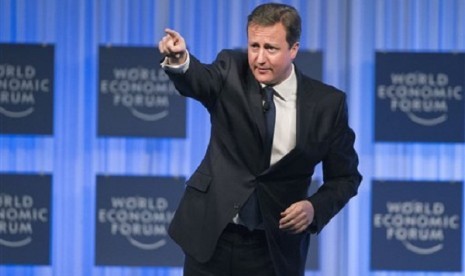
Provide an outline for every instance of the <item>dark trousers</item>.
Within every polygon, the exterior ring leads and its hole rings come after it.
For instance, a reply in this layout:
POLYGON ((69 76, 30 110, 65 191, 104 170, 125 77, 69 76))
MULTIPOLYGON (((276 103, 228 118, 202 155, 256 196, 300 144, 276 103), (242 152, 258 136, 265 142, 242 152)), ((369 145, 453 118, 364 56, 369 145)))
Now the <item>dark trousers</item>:
POLYGON ((246 227, 233 224, 229 224, 220 237, 214 254, 211 260, 206 263, 200 263, 186 254, 184 266, 184 276, 253 276, 275 276, 273 265, 268 248, 264 230, 259 230, 249 231, 246 227))

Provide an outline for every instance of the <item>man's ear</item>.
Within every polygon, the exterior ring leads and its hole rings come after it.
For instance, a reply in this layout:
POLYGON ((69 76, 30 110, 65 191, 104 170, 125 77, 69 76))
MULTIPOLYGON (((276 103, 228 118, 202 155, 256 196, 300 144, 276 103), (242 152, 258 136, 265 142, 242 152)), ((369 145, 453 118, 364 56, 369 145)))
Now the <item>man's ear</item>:
POLYGON ((295 42, 291 47, 291 55, 292 59, 296 59, 295 58, 298 52, 300 45, 300 43, 299 42, 295 42))

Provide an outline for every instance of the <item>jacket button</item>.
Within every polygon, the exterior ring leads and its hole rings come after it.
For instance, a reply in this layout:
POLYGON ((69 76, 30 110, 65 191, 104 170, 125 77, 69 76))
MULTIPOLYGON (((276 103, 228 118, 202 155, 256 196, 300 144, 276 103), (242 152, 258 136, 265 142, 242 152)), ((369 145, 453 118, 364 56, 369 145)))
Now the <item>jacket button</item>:
POLYGON ((239 209, 240 207, 241 206, 237 203, 236 202, 233 206, 234 209, 239 209))

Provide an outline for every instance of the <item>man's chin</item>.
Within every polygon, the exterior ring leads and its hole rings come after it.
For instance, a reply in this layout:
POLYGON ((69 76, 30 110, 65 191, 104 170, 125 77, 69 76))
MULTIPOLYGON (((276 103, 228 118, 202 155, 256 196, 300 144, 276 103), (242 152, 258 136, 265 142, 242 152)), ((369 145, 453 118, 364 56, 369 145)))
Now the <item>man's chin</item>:
POLYGON ((272 78, 270 76, 262 74, 254 74, 255 79, 259 82, 266 85, 272 84, 272 78))

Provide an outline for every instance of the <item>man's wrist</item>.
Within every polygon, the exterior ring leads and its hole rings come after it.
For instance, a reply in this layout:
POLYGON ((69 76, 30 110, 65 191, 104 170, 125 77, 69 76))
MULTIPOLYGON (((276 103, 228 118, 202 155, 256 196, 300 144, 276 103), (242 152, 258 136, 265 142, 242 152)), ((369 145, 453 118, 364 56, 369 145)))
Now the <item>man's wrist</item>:
POLYGON ((313 217, 311 222, 308 226, 308 230, 312 233, 316 233, 318 230, 318 225, 316 219, 314 204, 312 202, 308 197, 307 200, 310 204, 313 211, 313 217))
POLYGON ((183 51, 185 52, 175 54, 171 56, 167 56, 166 59, 167 65, 176 66, 180 65, 185 63, 187 59, 187 51, 183 51))
POLYGON ((170 63, 169 58, 168 56, 165 57, 160 64, 163 69, 170 72, 175 73, 185 73, 189 67, 190 60, 189 55, 189 53, 186 49, 185 54, 185 59, 183 63, 178 64, 174 64, 170 63))

